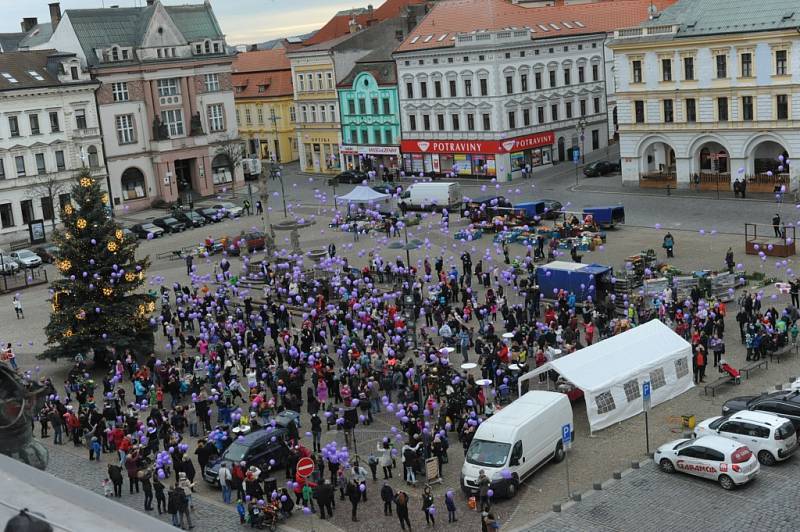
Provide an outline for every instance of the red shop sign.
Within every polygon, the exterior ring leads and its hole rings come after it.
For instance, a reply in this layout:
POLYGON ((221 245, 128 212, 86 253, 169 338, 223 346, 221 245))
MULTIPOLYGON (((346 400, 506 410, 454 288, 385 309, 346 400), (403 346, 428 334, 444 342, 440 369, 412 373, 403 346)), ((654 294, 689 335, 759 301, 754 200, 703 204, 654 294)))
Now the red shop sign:
POLYGON ((539 147, 552 145, 555 140, 554 133, 550 131, 502 140, 402 140, 401 145, 401 151, 405 153, 452 153, 475 154, 499 154, 516 152, 539 147))

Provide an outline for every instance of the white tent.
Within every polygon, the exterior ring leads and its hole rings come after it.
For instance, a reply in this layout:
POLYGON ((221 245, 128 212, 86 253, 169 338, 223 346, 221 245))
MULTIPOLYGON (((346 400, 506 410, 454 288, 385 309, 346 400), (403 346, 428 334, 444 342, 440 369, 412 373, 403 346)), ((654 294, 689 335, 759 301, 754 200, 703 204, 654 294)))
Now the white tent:
POLYGON ((585 399, 591 431, 599 430, 643 412, 642 384, 648 380, 651 384, 651 405, 656 405, 673 398, 693 387, 692 353, 690 344, 657 319, 547 363, 519 378, 520 390, 522 382, 549 370, 554 370, 584 392, 585 399))
POLYGON ((337 196, 336 200, 341 200, 350 203, 367 203, 380 201, 391 197, 391 196, 374 190, 368 186, 358 185, 351 191, 345 195, 337 196))

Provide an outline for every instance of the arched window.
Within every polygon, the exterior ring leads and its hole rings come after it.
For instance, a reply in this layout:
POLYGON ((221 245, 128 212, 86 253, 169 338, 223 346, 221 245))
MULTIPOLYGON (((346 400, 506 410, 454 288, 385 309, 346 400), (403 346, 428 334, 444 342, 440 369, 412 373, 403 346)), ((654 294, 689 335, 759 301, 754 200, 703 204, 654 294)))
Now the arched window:
POLYGON ((98 151, 95 146, 90 146, 87 151, 88 155, 88 160, 90 168, 95 168, 99 166, 99 162, 98 151))
POLYGON ((124 200, 132 200, 146 197, 146 191, 144 175, 138 168, 130 167, 124 171, 121 177, 121 181, 122 195, 124 200))

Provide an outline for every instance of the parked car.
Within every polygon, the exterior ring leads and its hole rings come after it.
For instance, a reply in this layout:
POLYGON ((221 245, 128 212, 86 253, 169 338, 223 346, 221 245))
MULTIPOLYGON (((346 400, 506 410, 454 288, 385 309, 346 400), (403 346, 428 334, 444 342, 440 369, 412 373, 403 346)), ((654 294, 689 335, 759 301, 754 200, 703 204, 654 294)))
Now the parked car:
POLYGON ((227 241, 231 242, 228 245, 231 252, 238 255, 243 244, 249 253, 265 248, 266 242, 264 233, 260 231, 251 231, 246 233, 242 234, 237 237, 229 237, 227 241))
POLYGON ((172 233, 178 233, 183 231, 187 228, 186 224, 180 221, 176 218, 171 216, 167 216, 154 219, 153 224, 165 230, 165 232, 172 233))
POLYGON ((616 165, 606 160, 600 160, 587 164, 584 168, 583 172, 586 177, 595 177, 608 175, 616 171, 616 165))
POLYGON ((391 183, 380 183, 370 187, 376 191, 385 194, 394 195, 398 195, 402 193, 403 189, 402 185, 391 183))
POLYGON ((778 461, 787 460, 798 448, 797 437, 794 425, 786 419, 766 412, 744 410, 728 416, 718 416, 703 421, 695 427, 694 432, 695 437, 707 435, 717 435, 737 441, 748 446, 755 454, 762 465, 773 465, 778 461))
POLYGON ((239 217, 243 214, 243 209, 242 207, 231 202, 221 202, 212 206, 213 210, 214 209, 224 217, 234 218, 239 217))
POLYGON ((34 252, 41 258, 43 262, 48 263, 53 263, 57 256, 59 252, 59 247, 54 244, 45 244, 47 245, 40 246, 34 249, 34 252))
POLYGON ((342 172, 335 177, 336 182, 339 184, 360 184, 365 181, 370 180, 366 173, 360 171, 352 170, 348 170, 343 172, 342 172))
POLYGON ((40 266, 42 263, 42 259, 35 253, 29 249, 24 249, 16 251, 10 253, 11 259, 15 261, 20 268, 34 268, 40 266))
POLYGON ((158 238, 164 234, 164 229, 155 225, 152 223, 147 222, 134 225, 130 228, 133 233, 138 237, 136 238, 144 239, 148 238, 148 235, 152 234, 152 238, 158 238))
POLYGON ((177 213, 174 217, 185 224, 187 228, 196 227, 202 227, 207 223, 205 217, 201 215, 194 211, 188 211, 177 213))
POLYGON ((216 223, 222 221, 225 217, 220 215, 216 209, 209 207, 203 208, 197 208, 194 212, 199 215, 203 217, 206 221, 206 223, 216 223))
POLYGON ((5 275, 10 275, 15 273, 19 268, 18 264, 7 254, 0 250, 0 274, 5 275))
POLYGON ((543 199, 539 201, 544 202, 544 212, 543 217, 547 219, 553 219, 558 218, 563 207, 562 203, 556 200, 548 199, 543 199))
POLYGON ((285 428, 278 426, 259 430, 235 439, 219 458, 208 464, 202 474, 204 480, 213 485, 218 485, 218 477, 220 465, 224 462, 230 467, 236 463, 245 462, 245 467, 256 466, 262 471, 262 475, 271 475, 270 470, 279 470, 285 466, 288 455, 288 447, 284 441, 289 433, 285 428), (270 460, 274 460, 274 464, 270 464, 270 460))
POLYGON ((727 401, 723 404, 722 411, 722 415, 729 415, 742 410, 751 410, 771 413, 787 419, 792 422, 796 430, 800 429, 800 391, 794 390, 790 391, 785 390, 757 396, 743 396, 734 398, 727 401))
POLYGON ((748 447, 736 441, 719 436, 708 435, 695 439, 679 439, 663 445, 655 451, 654 460, 665 473, 673 473, 677 471, 717 481, 723 489, 730 490, 739 485, 747 483, 756 476, 760 468, 758 460, 748 447))

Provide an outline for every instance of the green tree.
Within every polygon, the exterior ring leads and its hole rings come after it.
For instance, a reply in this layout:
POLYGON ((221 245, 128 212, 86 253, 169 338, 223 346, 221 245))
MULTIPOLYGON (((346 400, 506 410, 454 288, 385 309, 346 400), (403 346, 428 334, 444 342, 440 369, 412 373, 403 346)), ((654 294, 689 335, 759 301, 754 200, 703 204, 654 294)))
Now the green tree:
POLYGON ((145 281, 150 258, 137 260, 135 254, 138 243, 134 236, 126 236, 107 211, 108 195, 86 170, 77 175, 71 190, 72 204, 65 206, 62 212, 63 228, 53 233, 53 239, 60 249, 55 263, 63 278, 51 282, 52 304, 51 319, 45 330, 49 347, 39 357, 55 360, 63 357, 72 358, 79 354, 86 356, 92 350, 99 361, 112 348, 121 357, 127 348, 138 357, 148 354, 153 350, 154 336, 149 319, 156 306, 153 296, 139 292, 145 281))

